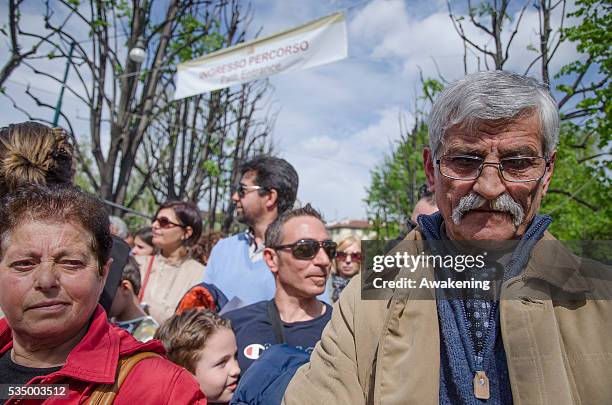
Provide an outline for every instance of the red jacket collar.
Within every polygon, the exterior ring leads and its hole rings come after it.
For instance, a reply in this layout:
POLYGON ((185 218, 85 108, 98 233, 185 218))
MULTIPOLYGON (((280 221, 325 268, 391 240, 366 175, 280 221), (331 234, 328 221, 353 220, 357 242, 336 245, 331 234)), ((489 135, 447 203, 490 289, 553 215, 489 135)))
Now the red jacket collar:
MULTIPOLYGON (((58 371, 47 376, 47 380, 62 376, 90 382, 107 384, 114 382, 119 357, 139 352, 148 351, 165 354, 162 344, 156 340, 152 340, 146 343, 139 342, 124 330, 110 324, 102 307, 98 304, 87 332, 83 338, 70 353, 64 366, 58 371)), ((0 355, 12 348, 12 332, 5 319, 0 319, 0 355)))

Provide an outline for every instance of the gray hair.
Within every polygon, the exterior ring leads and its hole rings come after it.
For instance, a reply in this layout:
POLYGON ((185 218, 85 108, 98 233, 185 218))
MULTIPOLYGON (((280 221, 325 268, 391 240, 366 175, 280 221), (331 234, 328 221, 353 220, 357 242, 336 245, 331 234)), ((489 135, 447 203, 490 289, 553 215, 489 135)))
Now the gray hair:
POLYGON ((128 227, 126 223, 120 218, 116 216, 109 216, 109 218, 111 229, 111 233, 117 236, 122 239, 126 239, 128 235, 128 227))
POLYGON ((450 127, 460 125, 469 131, 480 122, 493 120, 526 117, 535 113, 539 114, 539 121, 544 140, 545 155, 549 155, 554 149, 558 141, 559 131, 559 113, 556 102, 552 97, 548 88, 534 79, 505 71, 486 71, 468 75, 447 87, 437 98, 432 108, 429 119, 429 130, 430 148, 437 157, 445 134, 450 127))

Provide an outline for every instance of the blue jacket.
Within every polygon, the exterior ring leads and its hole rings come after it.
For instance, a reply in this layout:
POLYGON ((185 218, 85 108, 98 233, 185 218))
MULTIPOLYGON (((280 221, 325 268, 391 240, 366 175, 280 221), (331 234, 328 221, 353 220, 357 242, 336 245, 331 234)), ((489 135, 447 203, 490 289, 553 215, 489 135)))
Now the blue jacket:
POLYGON ((299 367, 309 361, 310 355, 303 351, 287 345, 284 344, 280 345, 274 345, 264 352, 259 359, 252 364, 242 376, 232 399, 229 405, 280 405, 286 389, 293 376, 299 367))

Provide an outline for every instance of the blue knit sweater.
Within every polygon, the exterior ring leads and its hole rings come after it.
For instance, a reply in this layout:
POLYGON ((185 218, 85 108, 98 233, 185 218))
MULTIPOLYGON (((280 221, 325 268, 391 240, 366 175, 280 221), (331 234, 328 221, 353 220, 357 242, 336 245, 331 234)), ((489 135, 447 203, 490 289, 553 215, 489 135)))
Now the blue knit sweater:
MULTIPOLYGON (((440 329, 440 351, 441 359, 439 404, 446 405, 512 404, 512 397, 505 353, 499 323, 499 302, 487 302, 479 300, 439 299, 437 305, 440 329), (477 399, 474 394, 473 382, 475 371, 485 371, 489 381, 490 398, 486 400, 477 399), (483 305, 476 317, 485 316, 487 320, 479 324, 487 326, 476 332, 482 339, 477 345, 469 330, 473 325, 473 319, 468 319, 468 313, 474 315, 470 308, 483 305)), ((536 216, 515 249, 504 270, 504 281, 521 273, 527 263, 531 250, 537 241, 541 238, 552 219, 547 216, 536 216)), ((443 231, 443 218, 438 212, 430 216, 419 216, 418 222, 425 238, 429 240, 441 240, 445 238, 443 231)), ((433 252, 437 254, 444 254, 444 252, 433 252)), ((440 245, 436 244, 438 250, 440 245)))

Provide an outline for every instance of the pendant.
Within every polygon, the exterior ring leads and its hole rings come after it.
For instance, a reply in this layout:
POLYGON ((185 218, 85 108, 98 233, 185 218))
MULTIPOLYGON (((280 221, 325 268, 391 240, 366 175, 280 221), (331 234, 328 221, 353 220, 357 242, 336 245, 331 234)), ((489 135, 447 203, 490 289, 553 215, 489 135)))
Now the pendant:
POLYGON ((475 397, 479 399, 488 400, 490 397, 489 380, 484 371, 476 371, 473 382, 474 392, 475 397))

